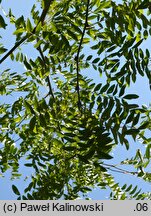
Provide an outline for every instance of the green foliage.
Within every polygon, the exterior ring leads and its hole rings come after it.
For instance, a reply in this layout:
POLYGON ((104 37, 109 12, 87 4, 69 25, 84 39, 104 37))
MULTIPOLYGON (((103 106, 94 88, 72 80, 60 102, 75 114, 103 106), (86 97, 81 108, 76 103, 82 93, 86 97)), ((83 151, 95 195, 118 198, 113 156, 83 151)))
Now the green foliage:
MULTIPOLYGON (((127 94, 127 89, 136 82, 139 76, 146 76, 151 87, 151 80, 149 62, 150 50, 141 48, 144 41, 148 39, 151 33, 150 28, 150 9, 146 10, 146 4, 142 5, 142 1, 123 1, 119 4, 113 1, 66 0, 60 1, 49 1, 50 5, 46 6, 46 1, 41 1, 43 10, 41 16, 35 4, 31 10, 32 20, 23 16, 17 18, 9 11, 10 24, 15 26, 14 34, 16 38, 16 42, 13 48, 5 54, 7 50, 2 43, 0 53, 5 56, 0 60, 1 65, 10 56, 10 63, 21 63, 24 68, 22 72, 7 68, 1 72, 0 83, 0 96, 13 96, 14 100, 0 104, 0 142, 4 144, 0 151, 0 172, 5 173, 8 169, 12 169, 12 178, 20 178, 19 168, 23 157, 25 167, 34 172, 30 177, 30 183, 24 190, 24 194, 20 193, 17 187, 13 184, 12 189, 19 199, 76 199, 82 194, 84 198, 95 186, 101 189, 110 189, 109 199, 151 199, 150 193, 141 192, 138 186, 128 185, 121 186, 114 179, 114 171, 120 174, 134 175, 147 181, 151 182, 151 174, 146 171, 150 163, 151 151, 151 138, 145 134, 151 130, 151 107, 139 106, 137 100, 140 96, 132 92, 127 94), (132 158, 128 158, 121 162, 119 166, 114 165, 114 156, 111 151, 120 144, 130 152, 131 138, 135 142, 141 140, 142 148, 146 147, 143 155, 139 149, 132 158), (30 52, 25 53, 20 47, 25 41, 28 46, 36 51, 36 55, 32 57, 30 52), (96 71, 98 75, 97 82, 90 78, 96 71), (133 166, 133 171, 125 170, 126 165, 133 166), (15 92, 21 96, 16 97, 15 92)), ((7 28, 4 19, 0 16, 0 27, 7 28)))
POLYGON ((20 195, 20 193, 18 189, 15 185, 12 185, 12 189, 13 191, 16 195, 20 195))
POLYGON ((4 18, 0 15, 0 28, 4 28, 5 29, 7 25, 5 22, 4 18))

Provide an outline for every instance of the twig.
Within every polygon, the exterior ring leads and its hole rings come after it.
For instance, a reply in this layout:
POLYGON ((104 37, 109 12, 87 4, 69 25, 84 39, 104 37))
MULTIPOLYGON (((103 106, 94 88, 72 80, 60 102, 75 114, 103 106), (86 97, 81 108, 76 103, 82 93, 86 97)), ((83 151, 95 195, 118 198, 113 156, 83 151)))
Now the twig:
MULTIPOLYGON (((122 171, 116 170, 112 168, 106 168, 109 170, 113 172, 122 173, 123 174, 127 174, 127 173, 122 171)), ((132 174, 131 172, 130 174, 132 174)))
POLYGON ((0 58, 0 64, 6 60, 17 48, 31 36, 35 33, 37 27, 40 22, 43 24, 43 23, 45 19, 51 3, 53 2, 53 0, 47 1, 49 0, 45 0, 44 4, 44 8, 41 15, 39 20, 37 24, 33 30, 30 34, 28 33, 19 41, 6 53, 4 57, 3 56, 1 60, 0 58))
POLYGON ((17 48, 24 42, 26 41, 26 39, 30 36, 26 35, 22 38, 22 39, 13 46, 13 48, 12 48, 6 53, 4 57, 3 56, 1 60, 0 58, 0 64, 5 61, 5 58, 6 60, 8 56, 9 57, 16 49, 17 48))
POLYGON ((138 173, 136 172, 130 171, 117 167, 115 166, 117 165, 104 164, 106 163, 102 164, 107 167, 110 167, 106 169, 109 169, 113 171, 122 173, 126 174, 130 174, 135 175, 138 173), (111 169, 111 167, 112 167, 112 168, 111 169), (115 169, 112 169, 113 168, 115 169))
POLYGON ((90 0, 88 0, 87 3, 86 13, 85 22, 82 34, 79 45, 77 53, 75 60, 76 60, 76 65, 77 77, 77 81, 76 88, 78 95, 78 107, 80 111, 81 109, 81 104, 80 95, 79 80, 79 58, 80 52, 82 45, 83 39, 85 34, 86 28, 88 25, 88 16, 89 8, 90 0))
MULTIPOLYGON (((50 94, 53 98, 54 99, 55 99, 52 89, 52 88, 49 76, 47 76, 46 79, 49 89, 49 91, 48 96, 50 94)), ((39 47, 37 49, 39 52, 43 62, 44 63, 44 67, 45 71, 47 71, 47 67, 46 63, 45 58, 41 49, 41 48, 40 44, 39 47)))

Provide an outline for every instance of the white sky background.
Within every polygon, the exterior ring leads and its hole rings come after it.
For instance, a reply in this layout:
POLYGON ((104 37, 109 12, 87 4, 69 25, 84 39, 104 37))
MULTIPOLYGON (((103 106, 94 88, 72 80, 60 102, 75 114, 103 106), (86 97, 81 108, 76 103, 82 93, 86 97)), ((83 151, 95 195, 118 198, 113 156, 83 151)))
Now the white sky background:
MULTIPOLYGON (((34 3, 36 3, 36 0, 2 0, 2 5, 5 11, 8 12, 8 9, 11 8, 13 13, 16 17, 20 17, 22 15, 26 17, 30 17, 30 11, 34 3)), ((138 101, 140 105, 144 104, 149 105, 151 96, 151 92, 149 91, 149 87, 147 78, 138 76, 137 82, 131 85, 128 91, 130 93, 138 94, 140 97, 136 102, 138 101)), ((12 184, 16 184, 17 187, 22 191, 25 187, 25 183, 22 177, 20 180, 10 181, 9 176, 10 178, 10 172, 8 171, 5 178, 0 178, 0 199, 16 199, 16 197, 13 193, 11 187, 12 184)), ((114 173, 115 179, 122 186, 124 183, 137 185, 145 191, 151 191, 151 184, 144 181, 135 177, 118 173, 114 173)), ((130 151, 126 151, 124 147, 118 146, 114 151, 113 149, 114 158, 113 160, 116 165, 122 160, 130 156, 134 156, 136 149, 141 148, 141 146, 138 142, 134 143, 132 140, 130 148, 130 151)), ((3 38, 2 43, 6 44, 6 46, 9 50, 13 46, 15 42, 15 38, 12 37, 13 27, 6 30, 0 29, 0 34, 3 38)), ((10 63, 9 58, 0 66, 0 71, 7 68, 11 68, 11 70, 18 72, 18 71, 22 73, 25 70, 20 63, 10 63)), ((98 190, 100 189, 96 189, 91 193, 90 197, 97 200, 102 199, 108 194, 108 191, 98 190)), ((101 78, 100 77, 98 72, 94 70, 88 69, 87 68, 86 72, 90 77, 94 79, 94 82, 99 82, 101 78)), ((37 55, 37 53, 33 50, 29 50, 27 45, 26 51, 27 55, 29 51, 30 57, 37 55)), ((22 165, 20 169, 24 172, 28 173, 28 168, 26 168, 22 165)), ((149 40, 143 44, 143 48, 148 48, 149 40)), ((0 97, 0 103, 3 103, 4 98, 0 97)), ((12 101, 17 99, 16 98, 12 98, 12 101)), ((2 10, 0 10, 0 14, 2 14, 2 10)), ((18 98, 18 95, 14 96, 18 98)), ((106 163, 112 163, 110 161, 106 163)), ((151 45, 151 39, 150 42, 151 45)))

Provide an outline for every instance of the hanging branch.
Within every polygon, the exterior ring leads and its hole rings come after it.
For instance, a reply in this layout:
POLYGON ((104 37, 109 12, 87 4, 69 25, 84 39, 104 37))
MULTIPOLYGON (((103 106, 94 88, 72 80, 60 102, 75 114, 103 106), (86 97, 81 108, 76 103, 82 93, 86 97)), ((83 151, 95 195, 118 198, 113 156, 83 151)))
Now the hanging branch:
POLYGON ((106 168, 112 171, 121 173, 126 174, 130 174, 135 175, 139 173, 131 171, 130 171, 120 168, 115 165, 105 164, 106 163, 102 164, 107 167, 106 168))
POLYGON ((76 57, 75 56, 76 64, 77 78, 76 91, 77 89, 78 99, 78 106, 79 110, 81 109, 81 105, 80 94, 79 79, 79 59, 80 51, 82 46, 83 40, 87 26, 88 26, 88 16, 89 8, 90 0, 88 0, 87 3, 86 13, 85 22, 82 34, 79 45, 76 57))
MULTIPOLYGON (((55 99, 52 89, 51 82, 50 81, 49 74, 46 78, 46 82, 47 82, 49 89, 49 91, 48 94, 45 96, 48 97, 46 96, 51 95, 53 99, 55 99)), ((46 63, 45 58, 41 49, 41 48, 40 44, 39 47, 37 49, 39 52, 41 57, 44 64, 44 68, 46 72, 47 71, 47 67, 46 63)))
MULTIPOLYGON (((53 93, 51 84, 49 76, 49 74, 46 78, 47 83, 49 88, 49 91, 48 94, 44 97, 48 97, 46 96, 51 95, 55 102, 55 98, 53 93)), ((47 67, 46 63, 45 58, 40 45, 39 45, 37 49, 39 51, 41 58, 43 62, 45 71, 47 71, 47 67)), ((47 7, 48 7, 45 3, 45 13, 44 10, 42 15, 41 16, 42 20, 41 21, 43 26, 45 24, 43 23, 46 15, 48 11, 47 7)), ((59 121, 57 121, 57 124, 59 132, 61 133, 61 129, 59 121)), ((57 112, 55 111, 56 119, 57 117, 57 112)), ((61 138, 62 142, 64 142, 64 140, 65 139, 61 138)), ((46 0, 46 4, 47 2, 47 0, 46 0)), ((49 5, 50 7, 50 4, 49 5)))
POLYGON ((37 27, 40 22, 43 24, 49 9, 50 5, 53 1, 54 0, 47 1, 49 0, 44 0, 44 8, 41 15, 39 20, 37 24, 31 33, 32 34, 27 34, 19 41, 8 51, 2 59, 0 59, 0 64, 6 60, 19 46, 23 43, 31 36, 35 33, 37 27))

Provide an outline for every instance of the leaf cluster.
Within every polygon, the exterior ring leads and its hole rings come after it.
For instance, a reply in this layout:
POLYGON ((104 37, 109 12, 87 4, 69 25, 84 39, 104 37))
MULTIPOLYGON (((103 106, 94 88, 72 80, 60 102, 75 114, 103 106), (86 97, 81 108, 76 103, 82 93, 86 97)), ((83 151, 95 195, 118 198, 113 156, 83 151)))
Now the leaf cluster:
MULTIPOLYGON (((22 159, 24 158, 24 166, 34 173, 30 175, 30 183, 24 190, 24 195, 19 190, 14 184, 12 188, 18 199, 76 199, 82 194, 84 198, 95 187, 102 189, 110 189, 110 199, 150 199, 150 194, 141 192, 137 186, 125 184, 121 187, 114 179, 114 171, 120 174, 135 175, 149 182, 151 181, 150 173, 146 170, 150 163, 151 138, 145 134, 151 130, 151 108, 144 105, 140 106, 137 101, 140 96, 132 92, 128 93, 127 89, 141 76, 146 77, 151 87, 150 65, 149 67, 150 53, 149 48, 145 49, 141 45, 150 37, 150 11, 142 11, 141 1, 124 1, 120 4, 113 1, 102 1, 94 0, 90 1, 70 0, 59 1, 53 0, 46 12, 46 1, 40 1, 43 9, 41 17, 35 3, 31 10, 32 19, 21 17, 17 18, 9 12, 10 23, 15 25, 16 45, 5 55, 6 49, 3 43, 0 47, 0 54, 4 54, 1 63, 9 56, 11 63, 21 63, 24 68, 24 72, 14 72, 12 68, 2 71, 0 81, 0 93, 1 97, 13 96, 16 100, 0 104, 0 142, 4 144, 0 151, 0 169, 3 174, 7 169, 12 169, 12 178, 19 178, 20 174, 18 170, 22 159), (114 165, 114 156, 111 151, 121 143, 129 152, 132 138, 134 142, 141 140, 142 148, 147 147, 143 155, 139 149, 133 157, 120 162, 120 166, 114 165), (37 54, 33 58, 30 53, 25 54, 24 47, 18 48, 25 40, 28 47, 34 49, 37 54), (122 168, 126 165, 132 165, 134 172, 122 168), (94 73, 98 73, 98 80, 93 79, 94 73), (15 98, 16 92, 22 96, 15 98)), ((4 19, 0 15, 0 27, 7 28, 4 19)))

